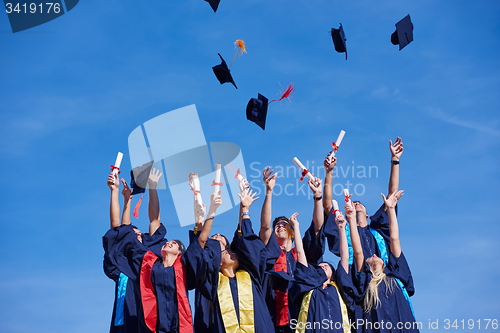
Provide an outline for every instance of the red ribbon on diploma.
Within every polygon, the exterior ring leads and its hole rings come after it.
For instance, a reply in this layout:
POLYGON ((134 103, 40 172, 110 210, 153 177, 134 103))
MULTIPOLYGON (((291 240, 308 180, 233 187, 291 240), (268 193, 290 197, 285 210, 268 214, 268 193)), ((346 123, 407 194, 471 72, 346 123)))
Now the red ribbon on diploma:
POLYGON ((302 182, 304 178, 309 172, 307 169, 305 169, 302 171, 302 175, 300 179, 300 182, 302 182))
POLYGON ((351 195, 346 195, 344 200, 346 201, 344 202, 349 202, 349 201, 351 197, 351 195))
POLYGON ((110 165, 111 169, 111 171, 114 171, 115 169, 118 170, 118 174, 119 174, 122 172, 118 169, 120 168, 113 165, 110 165))
POLYGON ((338 151, 339 147, 337 146, 335 142, 332 142, 332 148, 335 152, 338 151))
POLYGON ((211 185, 210 183, 211 188, 213 186, 220 185, 218 186, 223 186, 223 183, 222 182, 216 183, 214 180, 211 185))
POLYGON ((238 168, 236 173, 234 177, 234 178, 238 179, 238 175, 241 175, 241 172, 239 168, 238 168))
POLYGON ((198 194, 201 192, 198 190, 190 189, 192 190, 194 195, 198 194))

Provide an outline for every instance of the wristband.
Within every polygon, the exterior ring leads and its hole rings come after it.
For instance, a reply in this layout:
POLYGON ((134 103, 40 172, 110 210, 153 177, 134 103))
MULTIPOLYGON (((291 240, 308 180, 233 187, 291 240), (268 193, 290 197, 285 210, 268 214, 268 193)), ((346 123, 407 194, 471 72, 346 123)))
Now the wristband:
POLYGON ((241 217, 244 217, 248 215, 249 216, 250 215, 249 212, 242 212, 241 217))
POLYGON ((400 164, 399 160, 391 160, 391 163, 394 165, 399 165, 400 164))
POLYGON ((314 200, 318 201, 322 199, 322 196, 318 197, 314 197, 314 200))

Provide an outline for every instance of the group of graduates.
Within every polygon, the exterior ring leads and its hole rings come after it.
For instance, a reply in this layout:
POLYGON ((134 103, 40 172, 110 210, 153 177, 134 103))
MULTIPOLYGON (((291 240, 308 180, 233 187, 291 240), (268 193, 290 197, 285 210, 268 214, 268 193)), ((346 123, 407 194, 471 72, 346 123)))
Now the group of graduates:
POLYGON ((400 245, 397 216, 397 203, 404 193, 399 190, 399 160, 403 151, 403 141, 398 137, 394 143, 390 142, 391 168, 388 195, 382 194, 383 204, 369 220, 363 203, 347 198, 343 213, 334 208, 332 201, 332 182, 337 159, 328 153, 324 163, 326 173, 324 184, 317 178, 309 180, 309 186, 314 195, 314 205, 312 222, 302 238, 297 212, 288 217, 280 216, 273 220, 272 209, 273 190, 278 176, 269 168, 264 169, 263 175, 266 191, 260 217, 260 228, 257 235, 253 229, 250 210, 257 197, 245 179, 241 179, 239 216, 232 242, 222 234, 210 235, 217 209, 222 203, 220 192, 212 194, 208 211, 196 201, 194 205, 195 228, 189 231, 189 245, 187 249, 180 240, 166 241, 166 229, 160 222, 159 200, 156 188, 162 173, 152 168, 148 181, 149 193, 148 213, 150 221, 148 233, 143 233, 130 223, 131 189, 122 178, 124 203, 121 221, 119 199, 120 180, 116 172, 108 175, 108 185, 111 190, 110 219, 112 228, 103 236, 104 256, 104 271, 116 284, 114 305, 110 332, 147 332, 216 333, 333 332, 419 332, 409 298, 414 292, 412 276, 400 245), (322 260, 326 247, 341 259, 336 267, 322 260), (188 290, 195 289, 193 310, 188 299, 188 290))

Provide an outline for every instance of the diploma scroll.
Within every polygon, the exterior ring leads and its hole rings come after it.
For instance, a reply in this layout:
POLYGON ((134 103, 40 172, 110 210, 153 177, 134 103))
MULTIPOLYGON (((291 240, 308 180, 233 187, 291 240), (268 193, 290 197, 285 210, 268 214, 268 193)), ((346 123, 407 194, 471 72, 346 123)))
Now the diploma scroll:
MULTIPOLYGON (((201 194, 200 189, 200 183, 198 175, 199 174, 193 173, 190 174, 190 179, 193 185, 192 191, 193 189, 195 203, 196 203, 203 207, 203 203, 201 194)), ((202 210, 204 209, 202 208, 201 208, 202 210)))
POLYGON ((212 185, 214 188, 213 194, 216 195, 218 195, 220 188, 221 185, 222 187, 222 183, 220 182, 221 176, 221 164, 215 164, 215 178, 212 184, 212 185))
POLYGON ((333 213, 336 215, 334 216, 338 216, 340 212, 338 202, 336 200, 332 200, 333 210, 332 214, 333 213))
POLYGON ((294 156, 293 161, 301 171, 302 172, 302 176, 301 176, 300 180, 301 182, 306 175, 310 180, 311 180, 317 185, 314 179, 314 177, 305 167, 297 157, 295 157, 294 156))
POLYGON ((119 152, 118 152, 114 165, 112 167, 113 171, 112 169, 113 174, 115 174, 119 172, 120 167, 123 157, 123 153, 119 152))
POLYGON ((346 203, 352 207, 353 207, 351 199, 351 195, 349 193, 348 189, 344 189, 343 191, 345 196, 345 199, 344 199, 346 203))
POLYGON ((341 130, 338 136, 336 141, 334 142, 332 142, 332 151, 330 155, 330 157, 334 157, 343 139, 346 132, 342 130, 341 130))

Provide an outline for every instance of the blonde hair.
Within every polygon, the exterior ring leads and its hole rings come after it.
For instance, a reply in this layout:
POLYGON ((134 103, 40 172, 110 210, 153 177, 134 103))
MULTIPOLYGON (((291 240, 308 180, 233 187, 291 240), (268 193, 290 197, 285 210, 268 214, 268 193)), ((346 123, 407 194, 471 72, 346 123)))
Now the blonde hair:
POLYGON ((378 285, 383 281, 385 282, 386 290, 385 289, 386 295, 393 292, 394 290, 395 281, 392 277, 388 277, 384 272, 383 267, 382 269, 374 272, 372 270, 372 277, 365 295, 363 303, 364 307, 364 311, 367 313, 374 309, 378 308, 381 304, 379 296, 379 290, 378 285))

